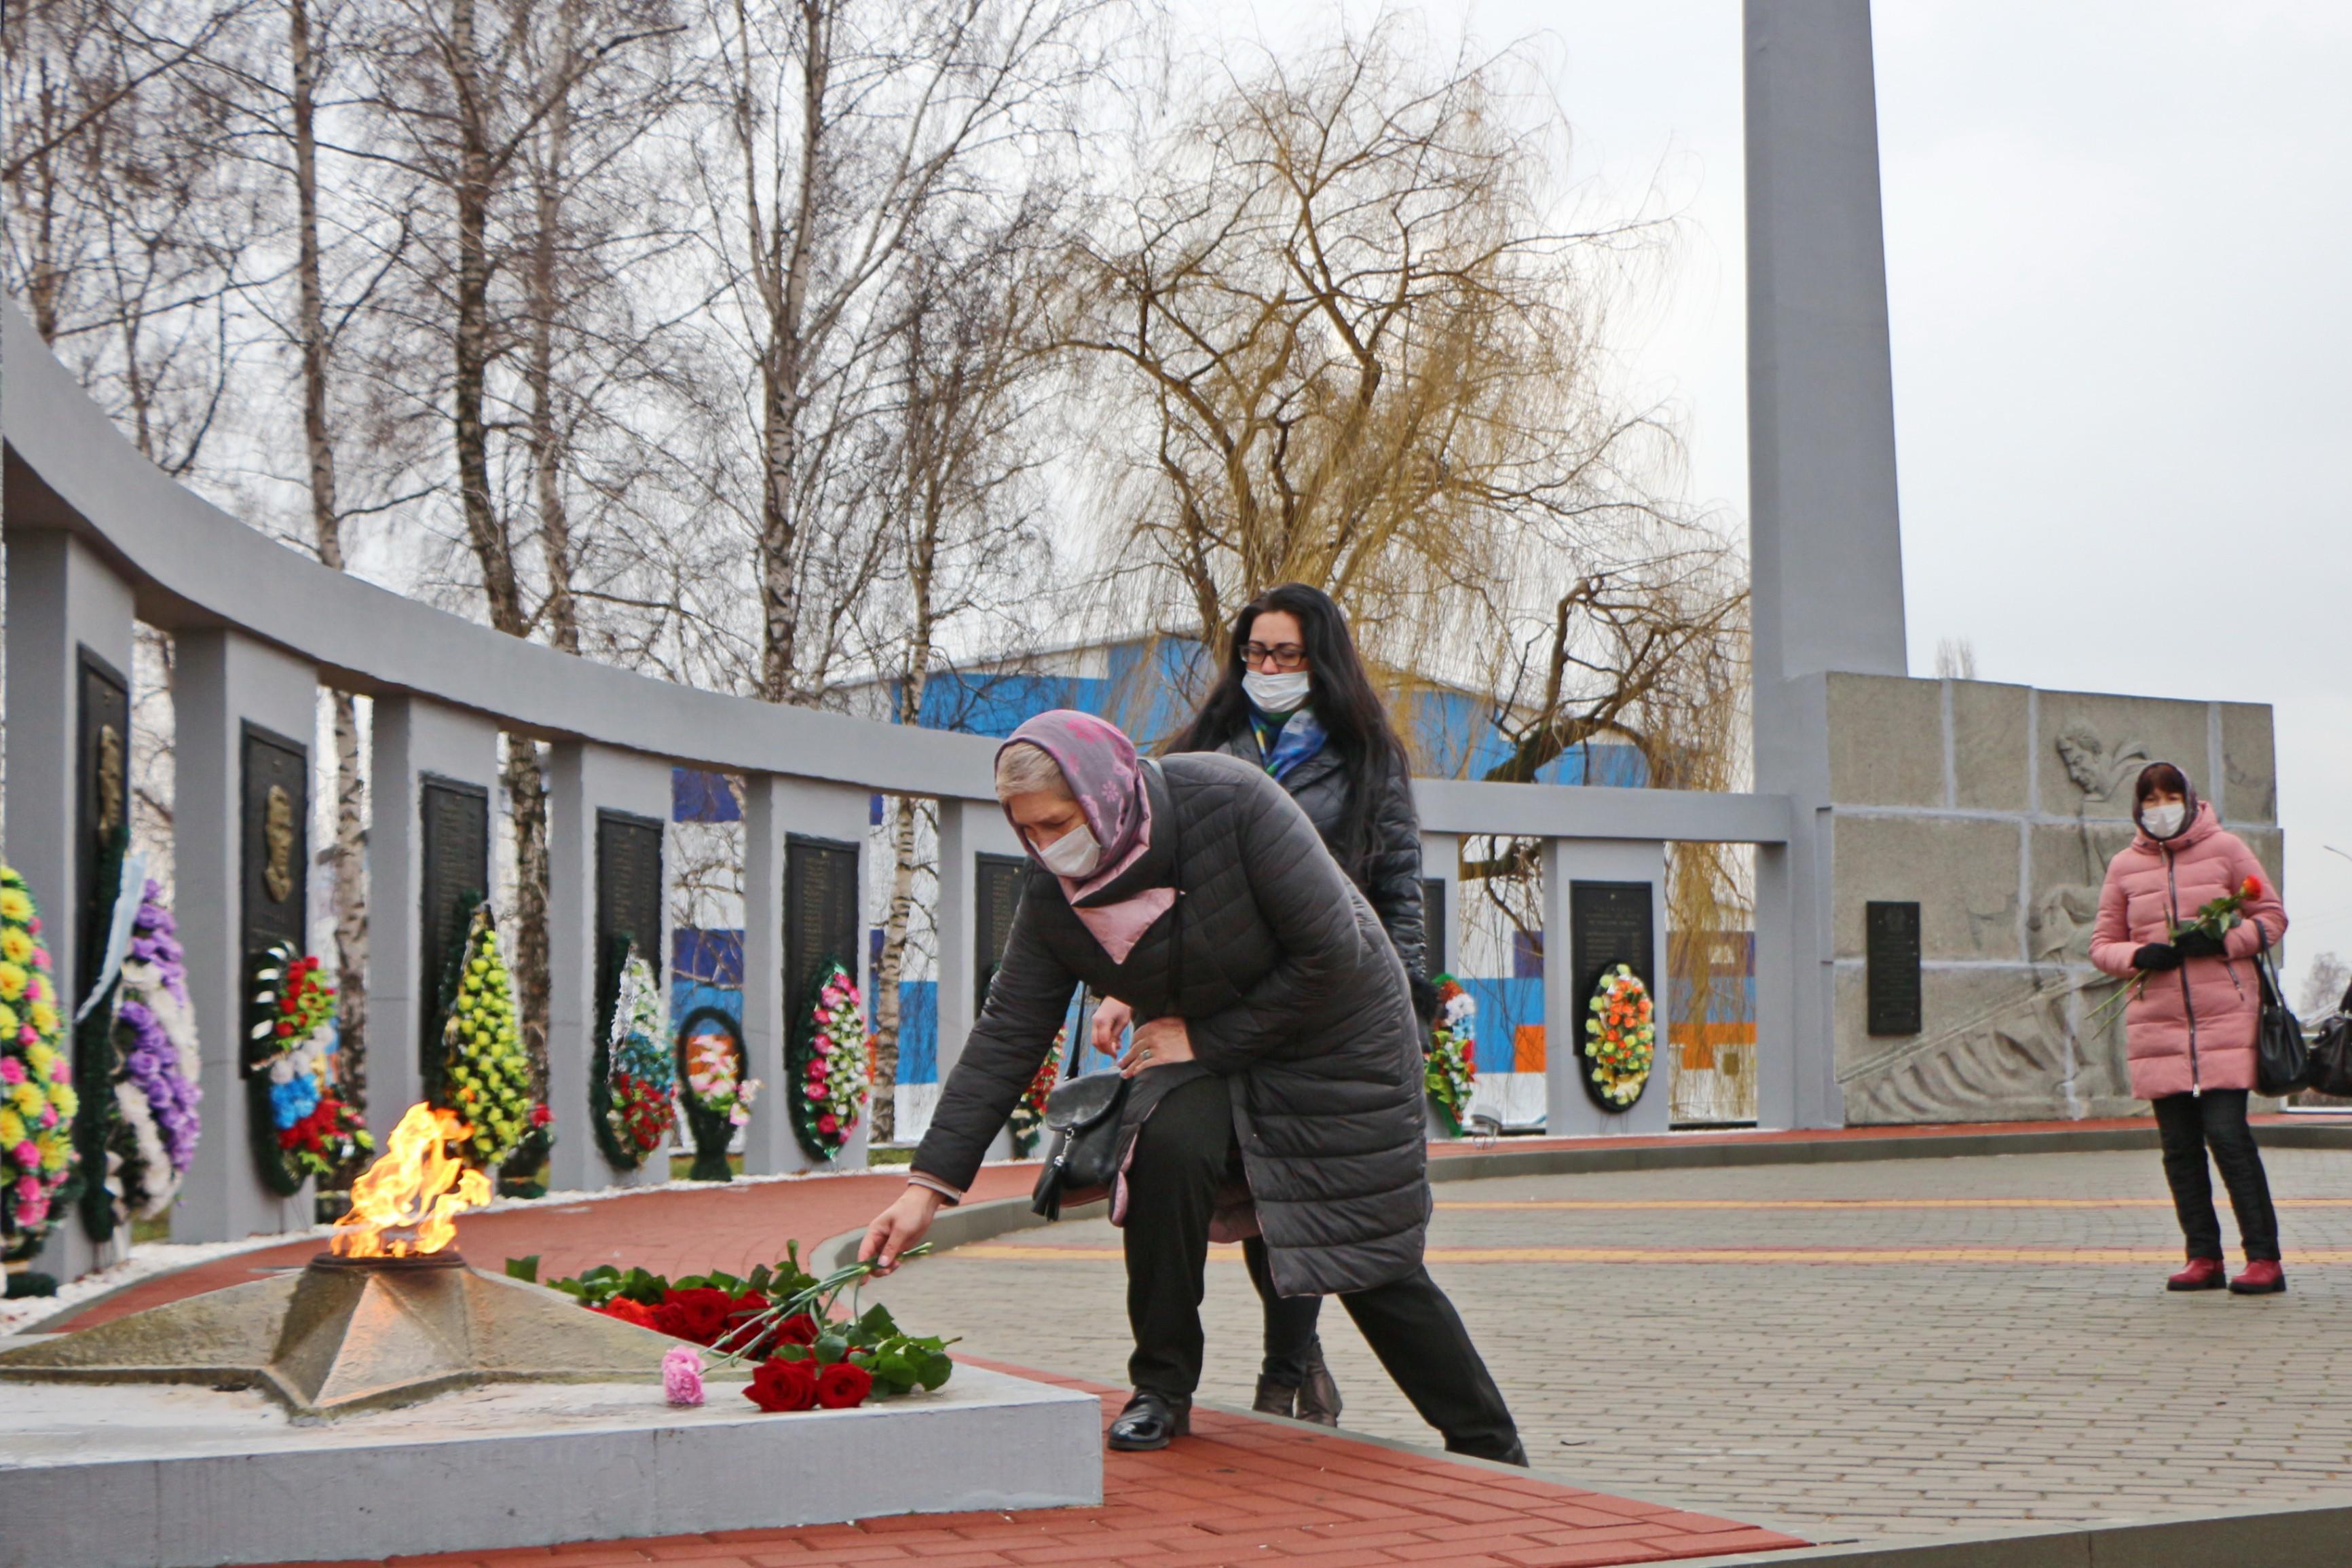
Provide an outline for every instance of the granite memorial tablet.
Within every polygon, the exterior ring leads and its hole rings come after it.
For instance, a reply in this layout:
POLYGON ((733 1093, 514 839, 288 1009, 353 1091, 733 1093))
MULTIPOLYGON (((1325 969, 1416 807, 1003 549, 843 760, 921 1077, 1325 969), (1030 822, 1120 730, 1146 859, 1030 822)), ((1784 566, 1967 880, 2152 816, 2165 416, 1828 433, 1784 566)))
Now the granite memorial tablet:
POLYGON ((1579 1006, 1594 994, 1604 973, 1622 963, 1655 994, 1658 990, 1654 962, 1654 884, 1648 881, 1612 882, 1575 880, 1570 888, 1570 965, 1579 1006))
POLYGON ((787 840, 785 876, 785 994, 795 1017, 821 967, 829 958, 856 974, 858 952, 857 935, 861 914, 858 884, 858 847, 854 844, 793 835, 787 840))
POLYGON ((624 939, 660 973, 664 898, 662 861, 663 826, 657 819, 602 808, 596 818, 596 952, 600 958, 597 1018, 600 1030, 607 1026, 617 994, 624 939))
POLYGON ((975 1010, 984 1007, 989 985, 1005 951, 1030 863, 1026 857, 983 854, 976 856, 975 879, 977 910, 975 928, 977 984, 974 1001, 975 1010))
POLYGON ((241 897, 240 949, 247 973, 272 944, 282 942, 302 950, 307 941, 308 794, 309 777, 308 748, 248 721, 242 731, 240 879, 241 897))
POLYGON ((1916 901, 1872 901, 1865 904, 1866 1006, 1866 1033, 1872 1036, 1907 1036, 1920 1033, 1923 1026, 1920 931, 1920 904, 1916 901))
POLYGON ((1446 881, 1439 878, 1423 878, 1424 973, 1432 978, 1449 970, 1447 938, 1446 881))
POLYGON ((487 787, 427 774, 420 778, 419 798, 421 858, 419 891, 421 1047, 428 1063, 438 1055, 442 984, 466 932, 472 906, 485 896, 489 886, 489 805, 487 787))
MULTIPOLYGON (((128 690, 122 677, 106 661, 84 647, 79 651, 79 732, 77 739, 77 820, 75 847, 76 883, 81 906, 75 930, 73 981, 78 991, 86 990, 102 962, 120 881, 120 858, 128 842, 130 737, 128 690)), ((79 994, 67 1000, 79 1007, 79 994)))

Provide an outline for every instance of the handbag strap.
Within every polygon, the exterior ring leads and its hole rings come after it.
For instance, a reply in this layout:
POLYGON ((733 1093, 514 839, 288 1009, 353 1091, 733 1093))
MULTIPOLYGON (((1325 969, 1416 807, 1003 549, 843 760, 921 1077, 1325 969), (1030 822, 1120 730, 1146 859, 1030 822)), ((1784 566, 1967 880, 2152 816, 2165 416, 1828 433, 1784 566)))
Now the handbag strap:
POLYGON ((2257 930, 2259 942, 2255 960, 2258 981, 2265 994, 2263 999, 2266 1005, 2282 1008, 2285 1006, 2284 985, 2280 981, 2272 953, 2272 944, 2266 926, 2257 918, 2253 922, 2257 930))

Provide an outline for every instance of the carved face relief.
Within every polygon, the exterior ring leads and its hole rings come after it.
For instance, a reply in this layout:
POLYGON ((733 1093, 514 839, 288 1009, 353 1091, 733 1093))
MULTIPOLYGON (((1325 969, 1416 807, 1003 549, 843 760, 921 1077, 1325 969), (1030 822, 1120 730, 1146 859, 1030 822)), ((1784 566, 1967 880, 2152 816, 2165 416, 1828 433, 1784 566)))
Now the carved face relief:
POLYGON ((264 889, 273 902, 282 902, 290 898, 294 889, 294 871, 292 859, 295 834, 294 808, 290 795, 282 785, 270 785, 265 799, 264 831, 266 856, 263 870, 264 889))
POLYGON ((123 823, 126 791, 124 749, 120 732, 110 724, 101 724, 97 741, 97 785, 100 811, 98 831, 102 837, 113 834, 123 823))
POLYGON ((2126 777, 2152 760, 2144 746, 2135 742, 2122 742, 2111 752, 2089 723, 2078 721, 2063 730, 2053 743, 2070 779, 2088 800, 2102 801, 2109 800, 2126 777))

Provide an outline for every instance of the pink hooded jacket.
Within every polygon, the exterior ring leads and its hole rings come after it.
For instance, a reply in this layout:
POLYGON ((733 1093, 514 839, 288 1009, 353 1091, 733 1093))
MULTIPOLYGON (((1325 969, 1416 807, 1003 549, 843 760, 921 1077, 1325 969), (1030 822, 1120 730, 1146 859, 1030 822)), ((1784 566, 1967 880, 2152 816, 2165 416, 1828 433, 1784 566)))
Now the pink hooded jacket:
POLYGON ((2169 942, 2171 926, 2193 918, 2200 905, 2238 889, 2249 876, 2260 881, 2260 892, 2240 910, 2242 922, 2223 938, 2224 956, 2187 959, 2177 970, 2149 973, 2138 997, 2125 1008, 2131 1092, 2144 1100, 2210 1089, 2253 1089, 2260 989, 2252 958, 2266 937, 2276 945, 2287 926, 2276 885, 2240 838, 2221 827, 2212 807, 2192 795, 2190 821, 2168 840, 2155 839, 2142 827, 2107 866, 2089 955, 2096 967, 2119 978, 2134 975, 2133 955, 2142 944, 2169 942))

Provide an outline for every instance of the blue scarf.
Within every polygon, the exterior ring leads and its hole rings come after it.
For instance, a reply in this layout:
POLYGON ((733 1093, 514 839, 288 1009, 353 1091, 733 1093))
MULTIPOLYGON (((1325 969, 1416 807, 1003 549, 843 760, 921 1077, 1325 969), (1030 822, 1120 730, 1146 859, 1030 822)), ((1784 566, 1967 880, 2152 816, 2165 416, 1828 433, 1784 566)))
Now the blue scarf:
POLYGON ((1252 721, 1266 772, 1279 782, 1323 749, 1328 733, 1308 707, 1298 708, 1285 719, 1265 715, 1252 706, 1252 721))

